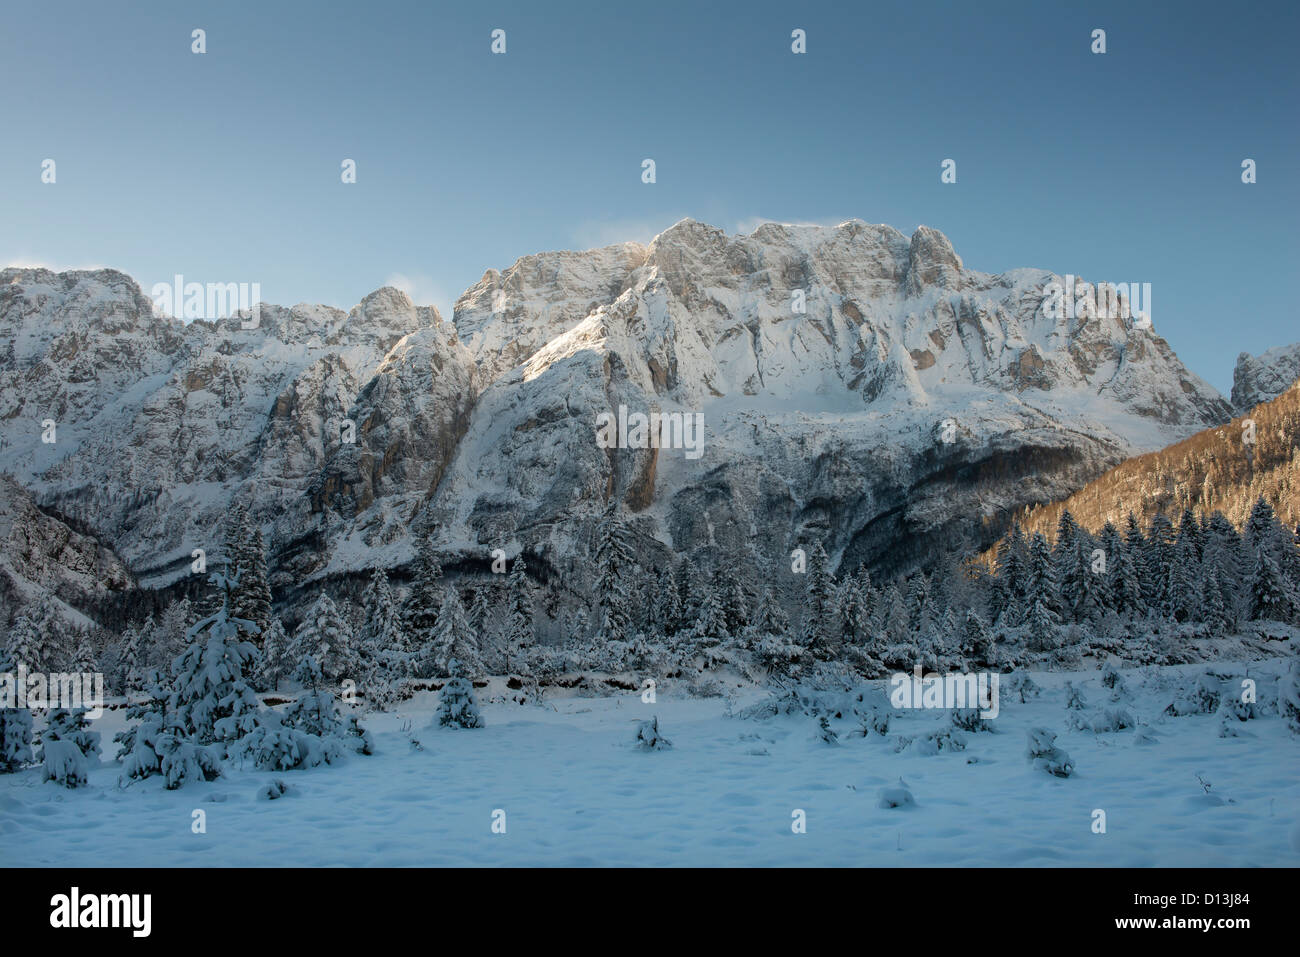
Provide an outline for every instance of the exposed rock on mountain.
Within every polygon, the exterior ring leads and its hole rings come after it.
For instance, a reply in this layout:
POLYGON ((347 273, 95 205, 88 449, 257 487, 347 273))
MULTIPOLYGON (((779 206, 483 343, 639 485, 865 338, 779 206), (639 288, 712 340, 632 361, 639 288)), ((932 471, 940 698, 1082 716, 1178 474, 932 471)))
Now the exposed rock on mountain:
POLYGON ((1253 357, 1244 352, 1239 354, 1234 371, 1234 378, 1231 397, 1234 408, 1239 412, 1243 412, 1284 392, 1300 377, 1300 343, 1271 348, 1259 356, 1253 357))
POLYGON ((81 597, 101 597, 111 591, 121 591, 133 586, 132 575, 115 555, 92 538, 75 532, 63 522, 41 511, 28 493, 7 475, 0 474, 0 592, 6 596, 0 618, 0 626, 28 606, 38 603, 47 596, 54 600, 54 606, 70 620, 84 624, 83 617, 69 609, 65 602, 81 597))

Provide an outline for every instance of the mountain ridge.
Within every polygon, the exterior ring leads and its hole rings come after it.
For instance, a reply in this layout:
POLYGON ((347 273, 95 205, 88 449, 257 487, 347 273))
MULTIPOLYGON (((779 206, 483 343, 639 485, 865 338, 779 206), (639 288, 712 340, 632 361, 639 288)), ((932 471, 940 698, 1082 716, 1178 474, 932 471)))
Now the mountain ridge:
POLYGON ((649 563, 658 552, 762 551, 766 562, 808 536, 823 537, 837 561, 903 570, 946 539, 983 538, 1013 509, 1069 491, 1126 457, 1162 446, 1230 416, 1228 402, 1180 362, 1160 336, 1117 319, 1058 320, 1044 314, 1042 289, 1060 276, 1023 268, 995 275, 968 270, 942 232, 923 226, 911 235, 854 219, 836 227, 763 225, 744 237, 686 219, 650 242, 526 256, 485 276, 458 298, 451 321, 387 286, 346 312, 325 306, 262 307, 258 329, 243 329, 237 317, 187 323, 158 317, 133 280, 116 271, 0 270, 0 433, 7 465, 41 501, 97 531, 147 583, 162 584, 186 572, 192 547, 221 550, 213 531, 232 503, 245 503, 265 530, 283 590, 319 577, 407 563, 413 551, 412 528, 430 529, 449 557, 528 549, 538 567, 582 582, 592 518, 614 496, 639 521, 649 563), (704 413, 710 442, 698 463, 670 449, 599 449, 593 440, 596 417, 620 406, 704 413), (37 442, 38 423, 58 420, 61 438, 52 446, 37 442))

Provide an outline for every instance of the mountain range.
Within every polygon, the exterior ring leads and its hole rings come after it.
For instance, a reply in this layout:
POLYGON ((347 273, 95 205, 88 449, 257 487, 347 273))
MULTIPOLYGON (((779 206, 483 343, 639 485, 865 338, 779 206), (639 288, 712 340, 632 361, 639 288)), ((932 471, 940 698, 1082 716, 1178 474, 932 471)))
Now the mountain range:
MULTIPOLYGON (((84 587, 164 586, 189 573, 195 549, 219 559, 223 518, 240 503, 264 530, 276 596, 291 600, 321 579, 408 565, 420 536, 431 535, 449 567, 484 568, 493 549, 526 556, 531 574, 578 596, 591 580, 590 542, 594 523, 612 498, 626 509, 647 567, 671 553, 711 565, 743 556, 762 567, 815 537, 840 565, 903 573, 953 545, 988 546, 1023 507, 1061 500, 1123 460, 1176 443, 1282 391, 1300 372, 1300 345, 1240 359, 1231 403, 1187 369, 1154 329, 1119 318, 1053 318, 1043 291, 1062 277, 1038 268, 989 274, 967 269, 944 234, 923 226, 910 235, 854 220, 835 227, 767 225, 741 236, 685 219, 649 243, 528 255, 502 271, 490 270, 456 301, 451 321, 386 286, 347 312, 327 306, 261 306, 253 329, 243 316, 185 322, 159 314, 134 279, 116 271, 0 270, 0 462, 7 513, 66 527, 76 573, 104 569, 84 587), (698 459, 677 448, 602 448, 595 438, 599 416, 624 410, 703 415, 705 439, 698 459)), ((57 589, 62 572, 6 555, 7 563, 57 589)))

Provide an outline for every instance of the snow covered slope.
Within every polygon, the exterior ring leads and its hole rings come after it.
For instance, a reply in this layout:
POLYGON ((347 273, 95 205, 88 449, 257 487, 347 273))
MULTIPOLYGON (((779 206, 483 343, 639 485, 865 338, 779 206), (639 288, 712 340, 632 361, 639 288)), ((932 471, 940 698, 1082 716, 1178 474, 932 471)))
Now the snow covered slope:
POLYGON ((542 565, 581 588, 592 517, 615 495, 640 517, 647 562, 659 547, 697 553, 708 562, 744 552, 769 562, 809 535, 822 536, 837 560, 903 568, 962 535, 990 541, 1010 509, 1061 497, 1129 455, 1165 445, 1230 416, 1224 398, 1186 369, 1160 337, 1118 319, 1057 320, 1043 314, 1044 285, 1059 277, 1038 269, 990 275, 966 269, 943 234, 923 226, 911 236, 855 220, 833 228, 766 225, 743 237, 686 219, 649 244, 528 256, 502 272, 490 271, 456 303, 454 325, 393 289, 380 289, 349 313, 323 306, 263 307, 259 328, 242 329, 238 319, 185 323, 156 316, 134 281, 115 271, 0 270, 0 464, 46 503, 87 525, 151 583, 184 573, 192 548, 219 549, 218 525, 233 501, 246 503, 265 527, 280 588, 326 574, 409 560, 412 528, 431 527, 446 550, 482 558, 490 548, 529 548, 542 565), (604 449, 596 441, 597 417, 620 406, 704 415, 704 445, 697 459, 678 449, 604 449), (57 422, 57 441, 40 441, 45 420, 57 422))

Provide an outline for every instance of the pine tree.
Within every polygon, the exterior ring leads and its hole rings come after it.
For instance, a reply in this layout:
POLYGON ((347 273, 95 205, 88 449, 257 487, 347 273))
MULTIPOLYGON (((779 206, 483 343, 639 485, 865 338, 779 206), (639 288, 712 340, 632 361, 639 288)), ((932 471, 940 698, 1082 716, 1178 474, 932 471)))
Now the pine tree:
POLYGON ((1030 542, 1024 602, 1031 609, 1040 604, 1055 616, 1059 607, 1059 588, 1050 549, 1045 539, 1041 534, 1035 533, 1030 542))
POLYGON ((1147 540, 1133 512, 1128 513, 1125 534, 1125 550, 1136 572, 1139 597, 1133 608, 1133 616, 1145 617, 1151 613, 1150 596, 1157 588, 1152 579, 1153 572, 1148 566, 1148 553, 1147 540))
POLYGON ((270 624, 272 601, 268 575, 266 550, 261 529, 240 506, 232 516, 232 522, 227 534, 227 563, 238 583, 232 590, 231 611, 234 616, 255 622, 261 634, 270 624))
POLYGON ((670 557, 659 576, 654 613, 654 622, 660 635, 667 637, 675 634, 682 628, 682 603, 676 566, 670 557))
POLYGON ((1081 532, 1080 528, 1068 509, 1063 509, 1058 522, 1055 546, 1053 556, 1058 573, 1058 579, 1064 581, 1067 568, 1076 561, 1081 532))
POLYGON ((847 577, 842 584, 838 600, 838 618, 842 646, 849 647, 860 646, 865 637, 869 615, 861 584, 856 577, 847 577))
POLYGON ((1212 627, 1215 631, 1226 632, 1232 627, 1232 622, 1225 606, 1222 589, 1215 570, 1211 568, 1204 583, 1204 592, 1200 610, 1201 620, 1212 627))
POLYGON ((363 622, 358 644, 362 656, 368 659, 378 655, 397 655, 406 648, 402 632, 403 624, 399 608, 385 572, 381 567, 376 565, 362 597, 363 622))
POLYGON ((1225 627, 1231 630, 1245 616, 1250 614, 1251 598, 1248 585, 1253 573, 1253 563, 1247 561, 1240 534, 1222 512, 1216 511, 1208 520, 1204 536, 1203 569, 1214 573, 1219 585, 1220 601, 1223 607, 1225 627))
POLYGON ((143 690, 145 686, 145 671, 139 633, 134 627, 128 626, 123 633, 119 647, 117 674, 117 687, 128 697, 143 690))
POLYGON ((349 625, 327 593, 322 591, 295 631, 291 648, 290 660, 300 661, 310 653, 319 662, 325 675, 332 680, 359 677, 359 664, 353 636, 349 625))
POLYGON ((1268 549, 1260 546, 1256 552, 1256 563, 1250 589, 1252 598, 1251 609, 1251 618, 1256 620, 1289 621, 1292 610, 1290 596, 1280 568, 1268 549))
POLYGON ((1028 617, 1027 626, 1030 650, 1041 652, 1053 650, 1060 646, 1058 620, 1055 614, 1043 601, 1039 600, 1034 605, 1028 617))
POLYGON ((693 631, 693 654, 703 659, 705 668, 710 668, 720 661, 722 648, 730 642, 731 637, 722 598, 711 588, 705 599, 701 614, 693 631))
POLYGON ((594 559, 597 575, 595 587, 596 604, 600 614, 600 634, 605 643, 626 641, 630 634, 630 612, 628 596, 634 575, 634 560, 627 529, 618 514, 617 502, 611 500, 596 529, 594 559))
POLYGON ((74 653, 73 631, 50 595, 46 594, 40 598, 30 616, 38 637, 38 656, 44 670, 48 672, 68 670, 74 653))
POLYGON ((1169 606, 1168 584, 1170 579, 1170 570, 1173 563, 1173 545, 1174 533, 1172 524, 1163 512, 1159 512, 1153 517, 1151 529, 1146 542, 1146 579, 1144 583, 1150 590, 1144 594, 1149 609, 1158 614, 1165 614, 1169 606))
POLYGON ((974 610, 967 610, 962 631, 961 653, 968 662, 979 667, 988 667, 994 664, 994 643, 990 628, 974 610))
POLYGON ((996 621, 1014 604, 1019 605, 1027 586, 1027 550, 1022 530, 1018 522, 1013 522, 1010 532, 999 544, 996 559, 996 575, 990 605, 990 613, 996 621))
POLYGON ((457 591, 454 587, 447 587, 444 591, 444 599, 438 613, 438 629, 432 641, 422 656, 425 660, 427 673, 435 677, 450 676, 451 661, 458 660, 464 674, 472 676, 481 675, 484 670, 477 636, 472 633, 457 591))
POLYGON ((293 678, 304 690, 294 703, 285 709, 282 724, 299 732, 320 739, 322 743, 322 758, 330 764, 336 754, 335 744, 363 754, 370 754, 372 749, 370 736, 357 722, 355 716, 341 714, 335 695, 325 686, 324 674, 318 662, 308 654, 295 669, 293 678))
POLYGON ((261 656, 257 670, 258 685, 262 690, 274 691, 278 690, 280 681, 286 676, 290 650, 290 640, 279 617, 272 617, 266 630, 262 637, 261 656))
MULTIPOLYGON (((33 762, 32 737, 32 710, 0 707, 0 773, 12 773, 33 762)), ((0 676, 13 675, 16 682, 16 665, 7 650, 0 650, 0 676)))
POLYGON ((1109 607, 1121 615, 1141 615, 1143 606, 1140 575, 1133 559, 1133 552, 1128 543, 1111 523, 1107 523, 1103 531, 1102 546, 1107 556, 1107 593, 1109 607))
POLYGON ((404 622, 405 636, 408 648, 417 649, 427 647, 433 640, 438 628, 437 611, 442 605, 444 588, 442 582, 443 573, 431 538, 426 538, 420 544, 415 565, 414 580, 404 607, 404 622))
POLYGON ((1290 663, 1287 675, 1282 678, 1279 684, 1279 710, 1292 734, 1300 735, 1300 659, 1293 658, 1290 663))
POLYGON ((1165 610, 1167 616, 1177 621, 1197 620, 1200 612, 1200 598, 1198 592, 1200 585, 1199 563, 1196 556, 1196 547, 1193 540, 1184 538, 1175 545, 1170 565, 1168 583, 1166 587, 1167 603, 1165 610))
POLYGON ((179 733, 199 745, 218 743, 228 745, 254 729, 260 704, 247 678, 257 666, 257 647, 240 635, 256 633, 256 623, 231 617, 229 613, 231 582, 222 575, 214 574, 210 578, 223 595, 219 611, 195 623, 188 631, 189 646, 173 665, 173 689, 168 697, 166 708, 170 721, 179 733))
POLYGON ((695 562, 688 556, 681 563, 677 573, 678 595, 678 618, 674 632, 691 631, 700 614, 699 590, 702 579, 699 569, 695 562))
POLYGON ((167 671, 171 664, 187 647, 186 634, 194 619, 193 610, 190 600, 182 597, 168 605, 151 631, 148 665, 167 671))
POLYGON ((513 669, 529 670, 533 662, 536 642, 533 626, 533 605, 530 585, 526 575, 526 567, 521 554, 512 564, 506 583, 504 634, 505 663, 507 674, 513 669))
POLYGON ((72 670, 75 674, 90 675, 99 673, 99 667, 89 631, 83 631, 80 635, 77 643, 72 670))
POLYGON ((15 670, 20 666, 24 667, 28 673, 43 673, 47 671, 46 663, 42 656, 41 637, 36 624, 25 614, 20 614, 7 637, 6 654, 15 670))
POLYGON ((835 627, 835 603, 836 583, 829 566, 829 559, 820 541, 815 541, 809 551, 800 645, 816 660, 831 660, 833 649, 832 632, 835 627))
POLYGON ((482 728, 484 723, 473 695, 473 685, 466 677, 460 662, 454 658, 447 663, 447 673, 449 677, 440 694, 437 722, 437 726, 464 729, 482 728))

